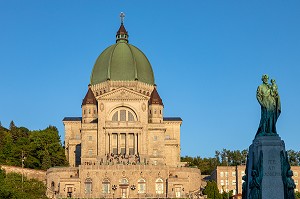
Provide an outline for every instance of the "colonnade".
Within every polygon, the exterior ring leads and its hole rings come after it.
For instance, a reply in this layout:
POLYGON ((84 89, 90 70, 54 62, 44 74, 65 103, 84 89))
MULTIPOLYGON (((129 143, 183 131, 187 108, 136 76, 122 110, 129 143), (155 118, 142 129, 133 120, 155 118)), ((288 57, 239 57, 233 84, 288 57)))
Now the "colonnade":
POLYGON ((108 154, 112 154, 112 153, 116 154, 127 155, 132 155, 139 154, 140 151, 141 135, 140 133, 107 133, 105 134, 106 138, 105 137, 106 142, 105 153, 108 154), (132 136, 132 139, 129 138, 132 136), (130 150, 131 148, 131 152, 130 150))

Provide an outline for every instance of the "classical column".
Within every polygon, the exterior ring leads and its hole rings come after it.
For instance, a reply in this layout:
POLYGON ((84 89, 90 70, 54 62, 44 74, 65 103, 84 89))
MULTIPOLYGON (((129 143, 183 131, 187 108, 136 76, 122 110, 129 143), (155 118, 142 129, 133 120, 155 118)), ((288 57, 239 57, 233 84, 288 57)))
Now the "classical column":
POLYGON ((138 150, 137 146, 138 147, 137 139, 138 137, 138 134, 136 133, 134 133, 134 153, 137 154, 138 150))
POLYGON ((129 133, 126 133, 125 136, 125 151, 126 155, 129 155, 129 133))
POLYGON ((119 132, 117 135, 117 154, 120 154, 121 150, 121 135, 119 132))
POLYGON ((140 155, 141 149, 141 145, 140 147, 141 143, 140 145, 141 141, 140 143, 141 139, 141 137, 139 133, 137 133, 137 151, 140 155))
POLYGON ((110 155, 112 152, 112 135, 110 132, 108 135, 108 144, 109 146, 108 149, 110 155))
POLYGON ((105 136, 105 154, 106 156, 109 152, 110 154, 110 151, 109 146, 110 148, 109 139, 109 135, 106 131, 105 136))
POLYGON ((141 133, 138 133, 137 148, 138 146, 138 153, 141 153, 142 151, 142 138, 141 133))

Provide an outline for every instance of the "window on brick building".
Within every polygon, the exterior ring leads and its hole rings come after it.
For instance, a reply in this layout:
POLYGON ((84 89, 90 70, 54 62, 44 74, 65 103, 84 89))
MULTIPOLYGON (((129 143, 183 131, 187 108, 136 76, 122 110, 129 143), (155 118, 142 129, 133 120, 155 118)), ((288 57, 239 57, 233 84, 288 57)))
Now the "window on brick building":
POLYGON ((222 187, 224 184, 224 180, 221 180, 220 183, 222 187))
POLYGON ((232 185, 236 185, 236 180, 232 180, 232 185))
POLYGON ((224 177, 224 172, 220 172, 220 177, 224 177))

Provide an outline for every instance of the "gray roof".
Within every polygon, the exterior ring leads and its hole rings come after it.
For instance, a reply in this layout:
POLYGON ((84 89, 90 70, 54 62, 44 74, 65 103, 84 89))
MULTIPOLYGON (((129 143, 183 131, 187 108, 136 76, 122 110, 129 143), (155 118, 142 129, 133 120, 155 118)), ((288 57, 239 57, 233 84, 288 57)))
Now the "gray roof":
POLYGON ((66 117, 62 120, 65 121, 81 121, 82 119, 82 117, 66 117))
POLYGON ((165 117, 164 116, 163 121, 181 121, 183 120, 179 117, 165 117))

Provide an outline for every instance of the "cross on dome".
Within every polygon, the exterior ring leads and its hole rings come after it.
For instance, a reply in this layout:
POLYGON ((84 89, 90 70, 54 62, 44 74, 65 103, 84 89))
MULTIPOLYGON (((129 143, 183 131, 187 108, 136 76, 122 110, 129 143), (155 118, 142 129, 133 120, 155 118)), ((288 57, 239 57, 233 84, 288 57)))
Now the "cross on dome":
POLYGON ((117 31, 116 38, 116 42, 126 42, 127 44, 128 40, 128 33, 125 28, 123 23, 124 21, 125 14, 122 11, 120 14, 121 24, 119 30, 117 31))
POLYGON ((120 14, 121 22, 121 24, 123 24, 125 16, 125 15, 122 11, 120 14))

